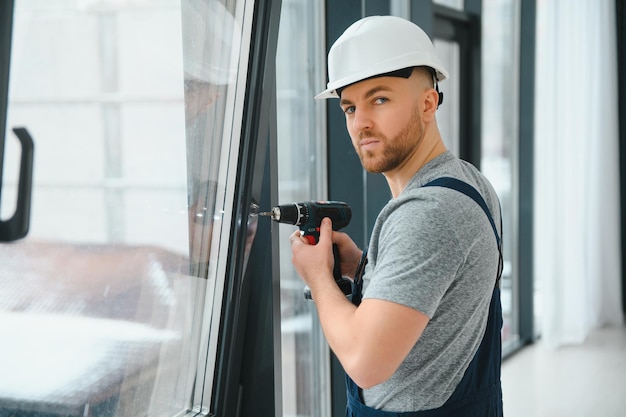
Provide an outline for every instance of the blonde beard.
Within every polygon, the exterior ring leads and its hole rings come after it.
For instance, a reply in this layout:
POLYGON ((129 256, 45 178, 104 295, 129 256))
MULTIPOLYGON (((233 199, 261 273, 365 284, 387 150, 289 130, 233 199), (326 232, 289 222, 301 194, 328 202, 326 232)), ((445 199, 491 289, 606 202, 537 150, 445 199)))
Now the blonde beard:
POLYGON ((417 109, 415 109, 413 116, 402 131, 397 134, 391 142, 385 135, 369 132, 365 135, 361 131, 359 138, 375 137, 383 143, 384 146, 381 157, 376 158, 374 152, 367 151, 363 151, 357 146, 354 147, 361 161, 363 168, 372 173, 382 173, 390 171, 400 166, 416 151, 424 136, 424 125, 418 114, 417 109))

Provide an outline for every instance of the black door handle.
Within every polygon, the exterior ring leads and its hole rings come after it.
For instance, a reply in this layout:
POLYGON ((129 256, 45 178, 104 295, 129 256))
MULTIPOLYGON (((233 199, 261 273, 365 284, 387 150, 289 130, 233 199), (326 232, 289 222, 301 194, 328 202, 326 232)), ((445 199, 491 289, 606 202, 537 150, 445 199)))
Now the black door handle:
MULTIPOLYGON (((6 221, 0 220, 0 242, 7 242, 16 240, 25 237, 29 230, 30 218, 30 209, 32 189, 33 160, 34 144, 31 136, 25 128, 13 128, 13 131, 17 137, 21 145, 21 159, 19 175, 18 191, 16 209, 12 217, 6 221)), ((0 159, 0 181, 2 177, 2 162, 0 159)), ((5 154, 1 149, 0 155, 5 154)), ((0 189, 2 184, 0 183, 0 189)))

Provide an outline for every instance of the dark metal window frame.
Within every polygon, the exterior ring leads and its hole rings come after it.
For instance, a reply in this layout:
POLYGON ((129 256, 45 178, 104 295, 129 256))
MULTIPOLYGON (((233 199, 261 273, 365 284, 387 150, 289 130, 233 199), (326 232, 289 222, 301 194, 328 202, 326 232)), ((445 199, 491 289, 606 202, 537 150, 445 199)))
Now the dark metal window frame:
POLYGON ((280 349, 280 311, 278 246, 276 225, 268 221, 258 221, 255 238, 247 262, 245 253, 247 222, 254 210, 253 205, 268 207, 277 201, 276 100, 275 64, 281 4, 281 0, 255 1, 244 115, 242 126, 236 190, 236 211, 231 229, 230 259, 226 271, 226 284, 222 307, 222 319, 210 416, 282 416, 280 349))
POLYGON ((537 337, 534 321, 534 283, 533 232, 534 216, 533 211, 534 197, 534 147, 535 55, 536 5, 535 1, 522 1, 521 6, 519 71, 520 75, 519 94, 518 171, 518 263, 517 267, 519 280, 518 286, 519 342, 518 349, 534 341, 537 337))
MULTIPOLYGON (((621 224, 621 239, 623 243, 621 248, 622 260, 626 259, 626 80, 620 75, 625 73, 626 69, 626 0, 616 0, 616 14, 618 58, 618 99, 619 139, 620 166, 621 224)), ((626 313, 626 268, 622 267, 622 306, 626 313)))

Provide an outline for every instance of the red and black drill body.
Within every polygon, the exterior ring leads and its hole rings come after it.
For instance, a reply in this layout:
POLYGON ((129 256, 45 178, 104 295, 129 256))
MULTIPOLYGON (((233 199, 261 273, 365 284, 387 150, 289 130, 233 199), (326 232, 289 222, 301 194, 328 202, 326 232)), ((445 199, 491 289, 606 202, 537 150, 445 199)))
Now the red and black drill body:
MULTIPOLYGON (((263 212, 258 215, 271 217, 276 222, 294 225, 299 227, 301 235, 305 237, 313 245, 319 241, 320 229, 322 219, 327 217, 331 219, 333 230, 337 231, 347 226, 351 219, 351 209, 349 205, 343 202, 337 201, 307 201, 305 202, 293 203, 275 206, 270 212, 263 212)), ((348 296, 352 291, 352 284, 350 280, 342 276, 340 269, 339 255, 336 245, 333 245, 333 251, 335 259, 333 273, 335 280, 344 293, 348 296)), ((305 290, 305 297, 311 299, 310 292, 307 287, 305 290)))

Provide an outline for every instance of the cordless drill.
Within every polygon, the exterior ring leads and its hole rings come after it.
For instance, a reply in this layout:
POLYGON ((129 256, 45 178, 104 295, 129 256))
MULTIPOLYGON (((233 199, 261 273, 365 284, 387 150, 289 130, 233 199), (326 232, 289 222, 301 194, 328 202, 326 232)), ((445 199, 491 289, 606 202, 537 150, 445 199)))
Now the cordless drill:
MULTIPOLYGON (((332 220, 332 226, 333 230, 338 230, 348 225, 351 219, 351 209, 349 205, 343 202, 335 201, 308 201, 304 202, 280 205, 273 207, 271 211, 258 213, 261 216, 266 216, 271 217, 274 221, 298 226, 300 230, 300 234, 306 238, 310 244, 317 244, 319 239, 321 222, 323 218, 327 217, 332 220)), ((340 261, 337 246, 333 244, 334 264, 333 275, 337 284, 345 295, 351 294, 352 290, 352 284, 350 280, 342 276, 340 266, 340 261)), ((304 295, 306 299, 312 299, 310 290, 307 285, 304 291, 304 295)))

